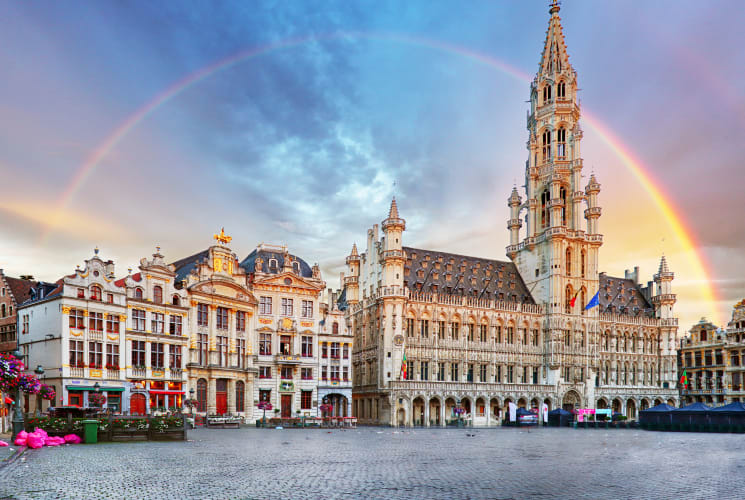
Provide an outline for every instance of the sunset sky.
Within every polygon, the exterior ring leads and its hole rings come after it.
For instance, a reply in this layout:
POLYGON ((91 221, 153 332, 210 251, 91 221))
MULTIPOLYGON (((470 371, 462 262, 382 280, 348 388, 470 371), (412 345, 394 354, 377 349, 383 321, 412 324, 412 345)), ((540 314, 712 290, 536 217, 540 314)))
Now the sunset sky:
MULTIPOLYGON (((102 258, 115 260, 119 277, 159 246, 169 262, 204 249, 223 225, 240 260, 260 242, 283 244, 310 263, 319 262, 329 287, 335 287, 352 243, 364 244, 366 228, 385 218, 393 194, 407 223, 406 245, 506 260, 508 197, 514 183, 524 184, 529 80, 536 72, 549 18, 547 1, 509 2, 369 1, 278 2, 5 2, 0 11, 0 179, 0 266, 9 275, 31 274, 49 282, 71 272, 100 246, 102 258)), ((578 71, 583 114, 585 177, 593 169, 601 186, 601 268, 613 276, 640 265, 643 281, 651 280, 664 251, 675 277, 681 334, 703 315, 725 327, 733 304, 745 295, 745 213, 743 145, 745 141, 745 9, 742 2, 566 0, 560 13, 572 65, 578 71), (706 292, 708 279, 714 291, 714 301, 706 292)))

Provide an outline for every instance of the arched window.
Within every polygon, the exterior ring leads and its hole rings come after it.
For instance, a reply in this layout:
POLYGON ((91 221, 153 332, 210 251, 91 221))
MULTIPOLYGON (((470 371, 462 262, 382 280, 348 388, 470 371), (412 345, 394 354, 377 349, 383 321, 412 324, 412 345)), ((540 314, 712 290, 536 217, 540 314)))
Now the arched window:
POLYGON ((544 164, 545 163, 549 162, 551 159, 551 130, 545 130, 542 135, 542 150, 544 164))
POLYGON ((564 83, 563 81, 558 83, 557 88, 557 98, 559 99, 563 99, 566 97, 565 86, 565 81, 564 83))
POLYGON ((278 267, 278 263, 277 259, 270 259, 269 262, 269 270, 272 271, 276 271, 278 267))
POLYGON ((338 322, 334 322, 332 325, 332 334, 338 334, 339 332, 339 326, 338 322))
POLYGON ((95 285, 91 287, 91 292, 90 299, 92 300, 101 301, 102 299, 102 291, 100 287, 95 285))
POLYGON ((585 293, 585 288, 583 287, 580 292, 579 296, 580 302, 580 309, 581 315, 585 315, 586 298, 585 293))
POLYGON ((207 381, 204 379, 199 379, 197 382, 197 407, 198 411, 207 411, 207 381))
POLYGON ((567 248, 566 250, 565 261, 566 275, 571 277, 572 273, 572 269, 571 265, 572 257, 572 253, 571 248, 567 248))
POLYGON ((245 386, 244 382, 240 380, 236 382, 236 392, 235 396, 236 406, 236 411, 241 412, 245 411, 245 386))
POLYGON ((172 304, 177 306, 180 305, 180 299, 178 295, 173 295, 172 300, 172 304))
POLYGON ((552 99, 552 90, 551 85, 546 85, 543 90, 543 97, 544 103, 550 103, 552 99))
POLYGON ((541 224, 543 228, 550 226, 550 213, 547 207, 550 197, 548 190, 547 190, 542 193, 541 198, 541 224))
POLYGON ((561 211, 561 217, 562 225, 566 226, 567 225, 567 221, 566 200, 567 195, 566 194, 566 190, 563 186, 560 189, 560 198, 562 202, 561 211))
POLYGON ((294 263, 293 261, 293 269, 295 273, 299 275, 300 273, 300 266, 299 262, 295 261, 294 263))
POLYGON ((581 260, 580 264, 581 270, 581 277, 585 278, 586 268, 586 254, 585 250, 581 250, 581 260))
POLYGON ((6 318, 6 306, 7 305, 4 304, 0 305, 0 317, 4 318, 5 316, 6 318))
POLYGON ((573 291, 571 285, 567 285, 565 292, 565 311, 567 314, 571 314, 572 310, 571 303, 571 301, 573 297, 573 291))
POLYGON ((153 302, 157 304, 159 304, 163 302, 163 290, 161 286, 157 285, 153 287, 153 302))
POLYGON ((143 290, 140 288, 135 288, 134 293, 134 298, 137 299, 142 299, 143 297, 143 290))
POLYGON ((557 158, 561 160, 566 159, 566 130, 562 127, 557 130, 556 138, 557 146, 557 158))

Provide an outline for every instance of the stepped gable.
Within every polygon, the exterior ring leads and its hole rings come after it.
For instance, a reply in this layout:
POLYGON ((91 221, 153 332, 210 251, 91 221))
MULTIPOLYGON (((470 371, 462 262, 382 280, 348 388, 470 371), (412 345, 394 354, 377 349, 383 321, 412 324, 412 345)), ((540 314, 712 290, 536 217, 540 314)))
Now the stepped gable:
POLYGON ((31 280, 27 280, 5 276, 5 280, 8 285, 15 300, 16 304, 21 304, 31 298, 31 290, 38 282, 31 280))
MULTIPOLYGON (((647 300, 637 284, 631 279, 621 278, 609 276, 604 273, 600 273, 599 278, 599 304, 601 313, 614 313, 635 316, 655 317, 654 308, 647 300)), ((586 297, 587 302, 593 297, 586 297)))
POLYGON ((175 283, 178 283, 186 278, 192 270, 196 267, 197 263, 209 257, 209 249, 207 249, 190 256, 174 262, 172 264, 175 268, 176 275, 175 279, 175 283))
POLYGON ((406 259, 404 271, 404 285, 412 291, 419 292, 444 294, 535 304, 534 300, 519 274, 515 265, 510 261, 501 261, 430 250, 403 247, 406 259))

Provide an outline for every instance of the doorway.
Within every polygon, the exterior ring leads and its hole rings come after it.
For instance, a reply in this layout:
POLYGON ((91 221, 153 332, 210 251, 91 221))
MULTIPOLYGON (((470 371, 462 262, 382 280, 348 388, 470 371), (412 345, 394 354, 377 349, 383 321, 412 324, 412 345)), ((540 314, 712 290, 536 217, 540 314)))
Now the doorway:
POLYGON ((227 413, 227 379, 217 379, 216 384, 216 413, 219 415, 223 415, 227 413))
POLYGON ((281 418, 290 418, 292 414, 292 394, 281 394, 281 418))

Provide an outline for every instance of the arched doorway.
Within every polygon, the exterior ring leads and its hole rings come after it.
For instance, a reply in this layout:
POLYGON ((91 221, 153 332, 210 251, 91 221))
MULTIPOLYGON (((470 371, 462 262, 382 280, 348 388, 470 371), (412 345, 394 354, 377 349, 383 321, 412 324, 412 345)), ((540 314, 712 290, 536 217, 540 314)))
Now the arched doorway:
POLYGON ((144 394, 139 393, 135 393, 130 396, 130 415, 146 415, 146 398, 144 394))
POLYGON ((658 398, 654 400, 654 404, 655 406, 659 405, 663 403, 663 402, 664 401, 659 398, 658 398))
POLYGON ((425 426, 424 418, 425 402, 422 397, 416 397, 413 401, 412 409, 413 419, 413 426, 425 426))
POLYGON ((614 399, 612 403, 612 409, 613 413, 621 413, 622 407, 622 401, 619 399, 614 399))
POLYGON ((530 403, 530 408, 533 409, 539 409, 540 411, 540 403, 538 399, 539 398, 533 398, 530 403))
POLYGON ((547 410, 550 411, 552 410, 552 402, 550 398, 546 398, 545 400, 544 398, 544 404, 548 405, 547 406, 547 410))
POLYGON ((348 407, 349 403, 347 397, 342 394, 336 393, 331 393, 323 397, 324 404, 331 405, 331 410, 327 414, 327 416, 340 417, 348 417, 348 407))
POLYGON ((441 407, 439 399, 433 397, 430 399, 429 406, 429 418, 431 426, 441 426, 441 420, 440 411, 441 407))
POLYGON ((635 400, 631 398, 627 400, 626 405, 626 415, 627 419, 632 420, 636 419, 636 404, 635 400))
POLYGON ((564 396, 562 400, 562 408, 567 411, 572 411, 577 408, 581 407, 581 398, 577 392, 573 390, 569 390, 564 396))
POLYGON ((493 419, 498 420, 499 418, 500 408, 500 404, 498 399, 493 397, 490 401, 490 412, 493 419))
POLYGON ((456 402, 454 398, 450 397, 446 399, 445 404, 445 416, 446 420, 455 418, 453 411, 456 406, 456 402))
POLYGON ((461 405, 464 409, 465 411, 465 415, 469 415, 469 417, 472 413, 472 409, 471 400, 468 398, 463 398, 461 401, 461 405))
POLYGON ((406 412, 404 408, 399 408, 397 411, 397 426, 402 427, 406 425, 406 412))
POLYGON ((649 400, 648 400, 645 398, 641 399, 640 410, 641 411, 648 409, 649 409, 650 405, 649 400))
MULTIPOLYGON (((227 413, 227 379, 216 379, 216 414, 221 415, 227 413)), ((282 414, 283 418, 290 418, 289 409, 287 417, 285 416, 284 403, 282 414)))
POLYGON ((527 400, 524 398, 520 398, 517 403, 517 407, 525 409, 527 405, 527 400))
POLYGON ((608 404, 606 400, 603 398, 601 398, 597 400, 596 404, 596 408, 599 409, 606 409, 608 408, 608 404))

